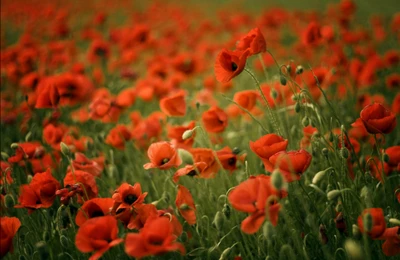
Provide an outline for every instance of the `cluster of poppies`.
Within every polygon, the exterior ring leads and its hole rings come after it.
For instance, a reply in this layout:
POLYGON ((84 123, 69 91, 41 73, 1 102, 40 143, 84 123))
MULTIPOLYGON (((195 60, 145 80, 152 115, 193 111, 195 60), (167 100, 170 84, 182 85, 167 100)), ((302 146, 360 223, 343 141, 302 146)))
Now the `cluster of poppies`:
MULTIPOLYGON (((400 111, 400 52, 386 43, 400 43, 400 13, 386 18, 372 16, 370 29, 356 24, 356 4, 351 0, 342 0, 323 11, 290 11, 280 8, 272 8, 256 14, 222 12, 209 19, 194 10, 189 11, 178 5, 156 1, 134 9, 130 1, 112 1, 96 11, 94 16, 86 14, 92 9, 91 2, 57 7, 50 1, 43 1, 40 8, 33 3, 5 2, 1 20, 8 23, 5 35, 9 35, 10 21, 18 32, 15 42, 1 35, 1 169, 0 182, 1 258, 13 251, 13 238, 22 232, 34 232, 30 225, 39 225, 34 214, 46 210, 48 237, 42 239, 57 246, 56 236, 64 237, 71 233, 77 251, 69 256, 78 258, 84 253, 91 253, 90 260, 108 256, 106 252, 123 247, 127 256, 139 258, 169 253, 211 258, 230 241, 235 241, 219 257, 225 260, 235 247, 236 259, 273 257, 294 253, 290 245, 302 244, 310 259, 336 254, 340 239, 361 234, 374 240, 383 240, 382 252, 372 252, 375 257, 400 255, 400 149, 397 122, 400 111), (271 239, 269 229, 279 228, 286 236, 289 223, 298 229, 291 238, 277 239, 264 250, 266 240, 271 239), (324 253, 309 250, 307 240, 319 236, 324 253), (262 239, 250 244, 246 237, 261 231, 263 225, 262 239), (131 19, 120 24, 120 12, 131 19), (87 22, 77 17, 80 13, 90 17, 87 22), (347 230, 347 224, 354 224, 352 235, 347 230), (205 198, 216 203, 208 206, 205 198), (297 200, 303 200, 301 205, 293 205, 297 200), (318 216, 318 225, 311 220, 318 216), (336 243, 328 241, 334 235, 336 243)), ((31 246, 22 253, 20 245, 17 253, 23 257, 31 246)), ((18 243, 31 243, 20 238, 18 243)))

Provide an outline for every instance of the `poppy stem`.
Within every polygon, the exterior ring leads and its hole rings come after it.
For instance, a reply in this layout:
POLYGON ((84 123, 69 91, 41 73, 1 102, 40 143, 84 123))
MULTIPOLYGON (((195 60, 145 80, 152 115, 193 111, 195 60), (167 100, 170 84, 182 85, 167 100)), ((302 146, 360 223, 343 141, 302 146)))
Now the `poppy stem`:
POLYGON ((267 72, 266 67, 261 53, 259 53, 258 56, 259 59, 262 66, 262 68, 266 79, 267 81, 269 77, 268 74, 268 70, 267 72))
POLYGON ((249 69, 245 68, 244 67, 244 71, 246 71, 252 78, 256 85, 263 99, 266 104, 268 112, 272 120, 275 130, 278 134, 278 135, 282 135, 280 129, 278 125, 275 117, 273 113, 269 103, 264 94, 262 90, 259 82, 255 76, 249 69))

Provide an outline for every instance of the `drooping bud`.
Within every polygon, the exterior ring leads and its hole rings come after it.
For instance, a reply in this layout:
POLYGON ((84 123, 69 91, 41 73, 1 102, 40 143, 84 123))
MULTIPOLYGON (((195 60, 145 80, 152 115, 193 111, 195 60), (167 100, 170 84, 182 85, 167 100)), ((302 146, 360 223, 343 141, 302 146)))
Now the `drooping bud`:
POLYGON ((228 220, 230 217, 231 211, 230 207, 226 202, 223 207, 222 212, 225 216, 228 220))
POLYGON ((1 156, 3 160, 7 161, 9 157, 9 155, 5 152, 1 152, 1 156))
POLYGON ((63 156, 69 157, 71 153, 69 147, 63 142, 61 142, 60 144, 61 152, 65 155, 63 156))
POLYGON ((392 225, 400 226, 400 220, 399 219, 391 218, 389 219, 389 223, 394 224, 392 225))
POLYGON ((339 190, 331 190, 333 191, 329 191, 327 194, 328 201, 329 200, 333 200, 337 198, 339 195, 340 197, 341 191, 339 190))
POLYGON ((267 240, 271 240, 274 234, 274 229, 272 224, 268 221, 266 221, 263 226, 263 235, 267 240))
POLYGON ((13 149, 17 149, 19 146, 19 144, 17 143, 12 143, 10 147, 13 149))
POLYGON ((345 242, 344 246, 347 253, 350 259, 355 260, 362 260, 363 258, 363 252, 361 247, 355 240, 351 239, 347 239, 345 242))
POLYGON ((301 108, 300 103, 298 102, 296 102, 295 107, 295 112, 298 113, 300 112, 301 108))
POLYGON ((312 180, 313 185, 314 184, 317 184, 319 181, 323 179, 328 171, 333 169, 334 168, 330 167, 329 168, 319 172, 315 174, 315 175, 312 180))
POLYGON ((302 66, 300 65, 299 64, 296 68, 296 71, 295 71, 297 75, 298 75, 302 74, 304 70, 302 66))
POLYGON ((286 78, 282 75, 280 75, 280 81, 281 85, 286 86, 287 82, 286 78))
POLYGON ((224 221, 224 216, 219 210, 216 214, 212 223, 216 228, 219 231, 221 231, 223 227, 224 221))
POLYGON ((182 139, 185 140, 186 140, 192 137, 195 131, 195 129, 189 129, 191 130, 186 130, 182 135, 182 139))
POLYGON ((310 121, 308 117, 306 115, 302 120, 302 125, 305 127, 309 126, 310 121))

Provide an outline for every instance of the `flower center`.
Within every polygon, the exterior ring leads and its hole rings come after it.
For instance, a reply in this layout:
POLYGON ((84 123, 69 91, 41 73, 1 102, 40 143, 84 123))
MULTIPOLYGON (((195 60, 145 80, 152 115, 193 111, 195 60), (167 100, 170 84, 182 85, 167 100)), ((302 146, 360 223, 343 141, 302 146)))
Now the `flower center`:
POLYGON ((166 158, 162 159, 161 165, 168 163, 170 160, 169 158, 166 158))
POLYGON ((232 62, 231 65, 231 67, 232 71, 236 71, 238 67, 236 63, 232 62))
POLYGON ((130 205, 134 203, 138 198, 134 195, 133 194, 129 194, 129 195, 125 197, 124 202, 130 205))

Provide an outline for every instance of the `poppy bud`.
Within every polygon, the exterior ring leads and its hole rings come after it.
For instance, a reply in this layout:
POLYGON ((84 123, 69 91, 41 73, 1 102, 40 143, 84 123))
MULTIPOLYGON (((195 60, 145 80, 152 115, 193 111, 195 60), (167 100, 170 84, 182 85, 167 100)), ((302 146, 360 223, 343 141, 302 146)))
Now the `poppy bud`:
POLYGON ((273 88, 270 92, 270 94, 273 99, 277 99, 278 95, 278 92, 274 89, 273 88))
POLYGON ((200 108, 200 103, 198 102, 196 102, 196 109, 199 110, 200 108))
POLYGON ((371 193, 369 189, 365 186, 361 189, 360 198, 363 199, 365 201, 367 206, 373 205, 372 204, 371 193))
POLYGON ((347 253, 350 258, 351 259, 358 260, 362 260, 363 258, 363 253, 360 245, 355 241, 351 239, 347 239, 345 242, 344 246, 347 253))
POLYGON ((359 227, 355 224, 353 224, 352 227, 352 232, 355 237, 359 236, 361 234, 360 231, 359 227))
POLYGON ((263 235, 267 240, 271 240, 274 234, 274 229, 272 225, 269 221, 266 221, 263 226, 263 235))
POLYGON ((309 126, 310 121, 308 117, 306 115, 302 120, 302 125, 305 127, 309 126))
POLYGON ((296 102, 295 107, 295 112, 298 113, 300 112, 301 108, 300 103, 298 102, 296 102))
POLYGON ((315 174, 315 175, 312 180, 313 185, 314 184, 316 184, 323 178, 324 178, 325 175, 328 171, 333 169, 334 168, 330 167, 325 170, 319 172, 315 174))
POLYGON ((191 208, 186 204, 184 203, 180 205, 179 209, 182 210, 188 210, 191 208))
POLYGON ((342 158, 347 159, 349 156, 349 152, 347 148, 343 147, 340 149, 340 154, 342 158))
POLYGON ((367 232, 371 231, 373 224, 373 218, 371 214, 370 213, 366 213, 364 216, 363 220, 363 224, 365 232, 367 232))
POLYGON ((235 146, 232 150, 232 153, 236 155, 240 153, 241 152, 240 148, 236 147, 235 146))
POLYGON ((16 149, 20 146, 19 145, 18 143, 12 143, 10 147, 12 148, 10 149, 16 149))
POLYGON ((279 259, 296 259, 296 257, 291 246, 287 244, 286 244, 282 246, 279 253, 279 259))
POLYGON ((28 175, 27 178, 27 182, 30 183, 32 181, 33 177, 32 175, 28 175))
POLYGON ((324 156, 327 157, 329 153, 329 150, 327 148, 323 148, 321 151, 324 156))
POLYGON ((272 173, 271 178, 271 182, 274 188, 279 191, 286 188, 286 183, 284 178, 280 172, 278 171, 280 170, 276 170, 272 173))
POLYGON ((302 66, 300 65, 299 64, 296 68, 295 74, 296 73, 298 75, 302 74, 304 70, 302 66))
POLYGON ((333 200, 337 198, 339 195, 340 197, 341 191, 339 190, 331 190, 333 191, 329 191, 327 194, 328 201, 329 200, 333 200))
POLYGON ((61 142, 60 144, 61 152, 65 155, 63 156, 69 157, 70 155, 70 150, 68 146, 63 142, 61 142))
POLYGON ((191 153, 184 149, 178 149, 178 156, 182 159, 183 163, 188 164, 193 164, 193 157, 191 153))
POLYGON ((291 66, 290 65, 286 65, 286 69, 289 74, 291 71, 291 66))
POLYGON ((50 238, 50 232, 49 234, 48 230, 45 230, 43 233, 42 237, 44 241, 48 241, 50 238))
POLYGON ((228 220, 230 217, 231 210, 229 205, 225 203, 223 207, 222 212, 228 220))
POLYGON ((282 75, 280 75, 280 81, 281 85, 286 86, 287 82, 286 78, 282 75))
POLYGON ((390 161, 390 158, 388 154, 384 153, 383 156, 383 161, 387 163, 390 161))
POLYGON ((45 241, 40 241, 36 243, 35 246, 37 249, 41 260, 42 259, 49 259, 50 257, 48 250, 48 249, 47 245, 45 241))
POLYGON ((25 137, 25 141, 28 142, 30 141, 32 135, 33 134, 29 131, 25 137))
POLYGON ((67 237, 63 235, 61 235, 60 238, 60 243, 64 248, 68 248, 69 242, 67 237))
POLYGON ((322 244, 325 245, 328 243, 328 239, 326 227, 324 225, 320 224, 319 229, 319 238, 322 244))
POLYGON ((4 199, 5 199, 5 206, 8 208, 13 208, 15 204, 15 201, 12 195, 11 194, 7 194, 4 199))
POLYGON ((394 224, 392 225, 400 226, 400 220, 399 219, 391 218, 389 219, 389 223, 394 224))
POLYGON ((223 215, 219 210, 216 214, 212 223, 216 228, 220 232, 223 227, 224 221, 224 217, 223 215))
POLYGON ((182 140, 186 140, 192 137, 194 133, 194 129, 189 129, 191 130, 186 130, 182 135, 182 140))
POLYGON ((180 240, 184 243, 188 241, 188 236, 187 232, 184 231, 184 233, 183 231, 180 237, 180 240))
POLYGON ((1 156, 3 160, 7 161, 9 157, 9 155, 5 152, 1 152, 1 156))

